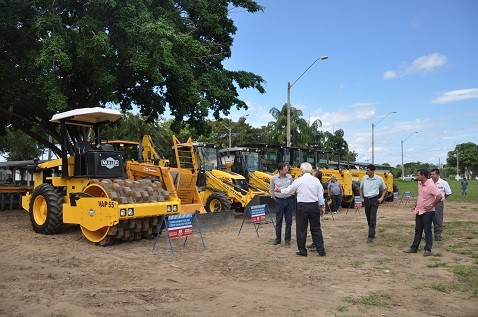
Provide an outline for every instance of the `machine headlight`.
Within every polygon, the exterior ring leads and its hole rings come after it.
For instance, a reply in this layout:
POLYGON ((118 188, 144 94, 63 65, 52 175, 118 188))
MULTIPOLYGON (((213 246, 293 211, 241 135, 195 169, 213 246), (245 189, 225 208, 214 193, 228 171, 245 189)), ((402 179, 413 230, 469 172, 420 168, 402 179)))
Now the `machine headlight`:
POLYGON ((126 209, 122 208, 124 209, 120 209, 120 217, 125 217, 126 215, 126 209))
POLYGON ((177 205, 173 205, 173 212, 177 212, 178 208, 178 206, 177 205))
POLYGON ((134 216, 134 208, 128 208, 128 216, 134 216))
POLYGON ((171 212, 172 210, 172 206, 171 205, 167 205, 167 212, 171 212))

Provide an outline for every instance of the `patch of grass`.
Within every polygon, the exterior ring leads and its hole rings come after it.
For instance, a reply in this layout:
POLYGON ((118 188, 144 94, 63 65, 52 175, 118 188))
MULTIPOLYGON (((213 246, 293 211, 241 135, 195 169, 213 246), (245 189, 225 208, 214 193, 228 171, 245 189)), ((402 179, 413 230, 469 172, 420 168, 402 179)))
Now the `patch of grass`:
POLYGON ((457 278, 456 282, 451 284, 452 288, 463 292, 468 294, 474 297, 478 297, 478 265, 456 265, 450 266, 450 270, 454 273, 457 278))
POLYGON ((449 285, 442 283, 439 283, 435 284, 429 285, 431 286, 429 287, 440 292, 445 292, 446 294, 449 290, 449 285))
POLYGON ((460 254, 469 257, 473 259, 478 259, 478 250, 476 247, 476 242, 471 240, 475 240, 478 235, 478 221, 451 221, 446 223, 446 235, 452 237, 459 238, 457 239, 452 239, 449 243, 445 245, 445 250, 456 254, 460 254))
POLYGON ((391 262, 391 259, 383 258, 378 258, 377 260, 376 258, 376 263, 380 265, 385 265, 387 263, 391 262))
POLYGON ((447 267, 445 266, 449 265, 445 262, 434 262, 436 263, 431 263, 427 265, 430 268, 447 267))
POLYGON ((357 297, 347 296, 343 298, 344 301, 355 305, 368 306, 385 307, 389 307, 390 305, 389 301, 390 299, 390 295, 383 293, 379 294, 374 292, 369 295, 365 296, 361 296, 357 297))
POLYGON ((355 260, 351 262, 351 266, 355 268, 359 268, 363 266, 365 263, 365 261, 363 260, 355 260))
MULTIPOLYGON (((449 177, 447 181, 449 184, 452 191, 452 195, 446 198, 447 201, 468 202, 474 202, 478 201, 478 181, 474 180, 468 180, 468 196, 461 196, 461 188, 460 181, 457 181, 449 177)), ((418 191, 418 186, 417 182, 413 181, 402 181, 398 178, 393 181, 399 186, 400 198, 405 191, 411 191, 412 197, 416 198, 418 191)))
POLYGON ((348 311, 348 307, 346 305, 342 305, 338 307, 337 310, 339 312, 344 312, 348 311))

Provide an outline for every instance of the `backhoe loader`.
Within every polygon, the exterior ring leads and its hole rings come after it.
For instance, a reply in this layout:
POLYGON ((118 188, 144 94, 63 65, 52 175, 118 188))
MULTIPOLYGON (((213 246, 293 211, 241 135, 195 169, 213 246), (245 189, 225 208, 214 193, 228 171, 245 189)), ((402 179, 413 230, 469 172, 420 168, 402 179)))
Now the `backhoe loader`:
POLYGON ((220 161, 225 170, 237 173, 245 177, 250 187, 257 191, 270 192, 270 184, 273 174, 267 171, 267 167, 262 165, 264 161, 260 149, 248 147, 235 147, 233 148, 228 148, 219 150, 220 161))
POLYGON ((218 150, 216 146, 210 144, 200 143, 194 143, 190 137, 187 142, 182 143, 173 135, 173 147, 175 155, 175 163, 178 168, 190 169, 196 171, 199 176, 197 185, 202 199, 205 203, 205 207, 207 211, 220 210, 224 210, 226 203, 231 208, 237 211, 244 211, 247 207, 267 203, 271 199, 268 193, 250 188, 244 176, 236 173, 220 169, 221 165, 218 154, 218 150))

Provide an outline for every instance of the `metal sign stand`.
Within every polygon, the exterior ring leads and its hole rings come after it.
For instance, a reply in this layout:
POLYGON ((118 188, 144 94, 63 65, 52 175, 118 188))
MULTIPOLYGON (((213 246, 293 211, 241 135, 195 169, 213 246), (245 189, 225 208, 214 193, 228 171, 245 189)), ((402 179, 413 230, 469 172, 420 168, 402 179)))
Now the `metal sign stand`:
MULTIPOLYGON (((363 207, 362 206, 362 204, 361 197, 359 196, 354 196, 354 205, 355 211, 354 213, 360 212, 359 208, 363 207)), ((349 209, 348 208, 346 213, 347 214, 349 209)))
POLYGON ((172 239, 178 238, 185 237, 183 246, 185 246, 187 242, 188 236, 193 234, 193 223, 195 220, 201 240, 202 247, 203 245, 203 250, 206 250, 206 248, 200 226, 199 220, 197 216, 197 212, 193 214, 188 214, 169 216, 164 216, 153 243, 152 252, 154 252, 157 241, 161 235, 161 229, 166 228, 167 232, 166 235, 168 239, 172 256, 174 256, 174 248, 172 243, 172 239), (185 228, 186 232, 190 227, 190 234, 189 231, 184 235, 177 235, 175 231, 174 237, 170 232, 179 226, 173 224, 173 221, 168 221, 171 216, 171 220, 175 220, 182 219, 186 225, 185 228))
POLYGON ((260 227, 261 224, 267 223, 266 220, 266 214, 268 214, 270 218, 273 228, 275 228, 274 221, 267 205, 263 205, 251 206, 247 208, 243 215, 243 220, 241 226, 239 230, 238 235, 240 235, 243 226, 245 221, 249 214, 249 218, 251 219, 251 223, 253 223, 255 231, 257 235, 258 238, 259 236, 258 231, 260 227))
POLYGON ((405 191, 407 192, 404 192, 399 202, 399 204, 400 206, 405 199, 405 204, 409 205, 408 204, 408 203, 411 199, 411 192, 409 191, 405 191))

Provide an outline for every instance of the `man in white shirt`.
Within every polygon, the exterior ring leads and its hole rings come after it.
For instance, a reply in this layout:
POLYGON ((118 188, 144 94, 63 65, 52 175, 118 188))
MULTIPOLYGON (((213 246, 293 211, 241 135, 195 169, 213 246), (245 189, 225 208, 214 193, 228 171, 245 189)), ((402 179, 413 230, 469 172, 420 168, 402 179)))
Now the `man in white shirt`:
POLYGON ((387 189, 384 180, 379 176, 375 174, 375 166, 372 164, 367 165, 366 175, 362 179, 360 186, 360 194, 362 202, 364 202, 366 218, 367 218, 367 223, 369 228, 368 233, 368 242, 371 243, 375 238, 376 227, 377 213, 379 204, 383 202, 387 189))
POLYGON ((433 220, 434 232, 435 241, 441 241, 442 239, 443 228, 444 208, 444 204, 445 198, 452 194, 451 189, 448 183, 444 180, 440 178, 440 173, 438 169, 432 169, 430 175, 431 178, 435 184, 435 185, 440 191, 442 198, 440 202, 435 207, 435 215, 433 220))
POLYGON ((306 241, 308 223, 310 227, 313 242, 320 257, 326 255, 320 223, 320 216, 324 214, 325 210, 325 201, 323 195, 323 187, 319 179, 311 175, 312 167, 310 163, 304 161, 300 167, 303 175, 296 179, 290 186, 283 188, 275 187, 274 191, 278 193, 287 194, 297 193, 296 229, 298 252, 295 253, 300 256, 307 256, 306 241))

